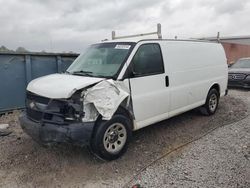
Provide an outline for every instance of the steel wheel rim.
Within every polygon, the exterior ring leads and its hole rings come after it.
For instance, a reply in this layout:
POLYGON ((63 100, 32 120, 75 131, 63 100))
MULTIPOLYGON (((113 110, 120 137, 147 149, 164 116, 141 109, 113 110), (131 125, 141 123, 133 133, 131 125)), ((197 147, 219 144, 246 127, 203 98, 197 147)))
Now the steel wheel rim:
POLYGON ((113 124, 109 126, 107 130, 105 132, 103 139, 103 143, 105 148, 109 153, 116 154, 121 151, 125 144, 127 139, 127 133, 126 129, 124 125, 120 123, 113 123, 113 124))
POLYGON ((212 94, 210 97, 209 102, 209 108, 211 112, 214 112, 216 110, 218 101, 217 100, 217 95, 216 94, 212 94))

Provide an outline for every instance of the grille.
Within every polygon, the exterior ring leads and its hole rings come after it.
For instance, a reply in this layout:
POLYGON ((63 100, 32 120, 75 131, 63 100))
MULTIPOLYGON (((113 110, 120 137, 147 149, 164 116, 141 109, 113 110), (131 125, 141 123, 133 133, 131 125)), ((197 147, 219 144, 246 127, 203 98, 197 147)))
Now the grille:
POLYGON ((27 117, 34 121, 39 122, 46 120, 51 121, 55 121, 55 123, 63 123, 65 114, 68 112, 67 109, 68 109, 65 103, 65 101, 56 100, 52 100, 48 98, 40 96, 37 95, 30 92, 27 92, 26 97, 26 111, 27 117))
POLYGON ((27 92, 26 97, 26 108, 27 116, 31 119, 35 121, 41 121, 43 117, 43 112, 40 110, 35 107, 37 106, 33 106, 33 108, 30 104, 33 102, 34 103, 39 103, 47 105, 49 103, 50 99, 45 97, 39 96, 30 92, 27 92))
POLYGON ((41 121, 43 116, 43 113, 39 111, 34 110, 29 108, 26 109, 27 116, 33 120, 37 121, 41 121))
POLYGON ((229 74, 228 77, 230 80, 244 80, 246 76, 245 74, 241 74, 237 73, 239 74, 235 73, 237 74, 229 74))

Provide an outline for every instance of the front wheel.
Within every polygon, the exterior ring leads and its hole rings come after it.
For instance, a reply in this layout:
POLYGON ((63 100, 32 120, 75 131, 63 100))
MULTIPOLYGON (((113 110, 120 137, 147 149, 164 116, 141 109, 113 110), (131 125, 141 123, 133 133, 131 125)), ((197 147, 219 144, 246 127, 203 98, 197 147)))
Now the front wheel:
POLYGON ((112 119, 108 121, 101 121, 95 126, 97 126, 93 134, 93 137, 91 143, 91 148, 94 153, 99 157, 105 160, 113 160, 119 158, 127 149, 129 140, 130 140, 131 135, 130 120, 126 117, 122 115, 114 115, 112 119))
POLYGON ((205 105, 201 107, 201 110, 202 114, 207 115, 212 115, 216 112, 219 102, 219 94, 217 90, 213 88, 213 89, 210 90, 207 97, 205 105))

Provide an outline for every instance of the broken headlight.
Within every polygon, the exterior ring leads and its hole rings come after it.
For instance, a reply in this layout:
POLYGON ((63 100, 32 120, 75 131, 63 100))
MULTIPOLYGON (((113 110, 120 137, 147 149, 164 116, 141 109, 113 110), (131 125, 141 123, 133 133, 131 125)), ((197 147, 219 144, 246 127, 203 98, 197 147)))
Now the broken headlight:
POLYGON ((47 105, 50 113, 46 114, 49 115, 54 116, 48 119, 59 121, 63 121, 61 120, 68 121, 79 121, 84 115, 83 108, 83 104, 81 94, 81 92, 75 92, 77 93, 73 94, 71 98, 63 100, 51 100, 49 105, 47 105))
POLYGON ((80 121, 83 116, 84 116, 83 107, 83 98, 80 91, 78 91, 74 94, 73 94, 71 98, 67 100, 67 102, 65 106, 61 109, 63 114, 65 115, 65 120, 72 121, 76 121, 74 120, 80 121))

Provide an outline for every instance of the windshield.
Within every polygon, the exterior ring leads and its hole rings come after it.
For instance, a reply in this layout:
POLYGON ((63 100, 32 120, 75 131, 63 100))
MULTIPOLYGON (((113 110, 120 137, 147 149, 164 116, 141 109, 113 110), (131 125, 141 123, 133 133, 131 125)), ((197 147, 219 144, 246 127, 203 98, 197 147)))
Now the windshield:
POLYGON ((241 59, 239 60, 234 64, 230 67, 234 68, 250 68, 250 59, 241 59))
POLYGON ((125 42, 121 43, 114 42, 116 43, 106 43, 96 44, 89 47, 86 51, 86 52, 79 56, 72 64, 67 70, 68 73, 73 74, 86 76, 101 77, 115 77, 118 73, 120 69, 120 68, 127 59, 128 56, 132 50, 134 45, 134 43, 129 43, 125 42))

